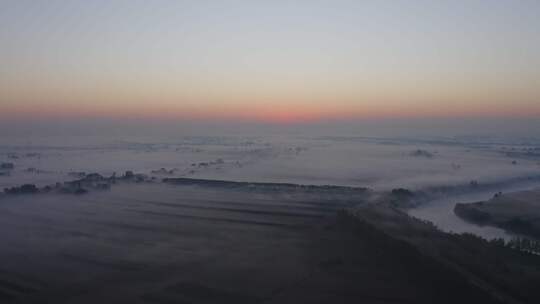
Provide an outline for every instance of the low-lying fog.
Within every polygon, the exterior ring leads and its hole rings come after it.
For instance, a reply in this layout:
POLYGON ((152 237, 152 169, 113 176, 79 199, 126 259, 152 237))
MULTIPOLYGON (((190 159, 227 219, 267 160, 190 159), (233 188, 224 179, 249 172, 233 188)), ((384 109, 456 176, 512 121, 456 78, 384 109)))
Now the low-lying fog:
POLYGON ((399 138, 393 139, 357 137, 185 137, 167 141, 146 141, 118 140, 76 144, 35 144, 30 140, 25 144, 4 144, 0 146, 0 163, 13 164, 13 169, 3 168, 0 177, 0 188, 29 183, 43 185, 71 179, 78 172, 95 172, 110 176, 114 171, 119 174, 127 170, 163 177, 178 176, 246 181, 283 182, 310 184, 328 184, 370 187, 378 190, 404 187, 418 189, 429 186, 466 184, 473 180, 483 183, 502 181, 510 178, 536 175, 540 173, 540 143, 521 144, 467 140, 445 139, 432 140, 399 138))
MULTIPOLYGON (((518 131, 519 127, 507 128, 505 135, 453 136, 451 131, 440 132, 436 129, 429 131, 429 124, 416 128, 416 133, 389 128, 379 136, 369 136, 372 129, 366 127, 359 135, 343 132, 346 136, 338 132, 317 132, 325 129, 323 125, 308 132, 294 129, 287 135, 272 135, 272 130, 249 136, 231 135, 199 136, 176 134, 170 129, 162 134, 156 131, 149 136, 134 136, 135 132, 120 133, 111 131, 108 135, 87 134, 79 128, 70 133, 68 126, 54 136, 45 133, 49 130, 39 133, 26 132, 23 128, 11 133, 4 129, 0 138, 0 189, 30 183, 40 186, 76 179, 80 173, 120 174, 128 170, 161 178, 168 177, 184 177, 265 182, 284 182, 306 184, 326 184, 365 187, 381 190, 396 188, 424 189, 428 187, 439 186, 469 185, 472 181, 484 184, 494 183, 503 187, 506 181, 540 176, 540 140, 518 131)), ((441 214, 452 217, 451 221, 461 221, 453 216, 450 208, 428 209, 418 212, 418 216, 445 224, 441 214)), ((225 128, 215 132, 206 128, 193 133, 220 134, 227 133, 225 128)), ((459 227, 446 229, 458 231, 459 227)), ((467 134, 465 129, 458 134, 467 134)), ((102 129, 96 133, 105 134, 102 129)))

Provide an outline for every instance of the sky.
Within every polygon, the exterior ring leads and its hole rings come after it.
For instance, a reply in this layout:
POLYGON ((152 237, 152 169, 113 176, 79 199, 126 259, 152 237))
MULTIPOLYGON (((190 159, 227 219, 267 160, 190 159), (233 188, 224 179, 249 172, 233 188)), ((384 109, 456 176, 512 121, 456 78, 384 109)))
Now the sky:
POLYGON ((27 121, 53 119, 145 119, 181 121, 218 121, 284 123, 386 119, 488 118, 529 119, 540 118, 540 1, 501 0, 442 1, 225 1, 80 1, 0 0, 0 119, 27 121))

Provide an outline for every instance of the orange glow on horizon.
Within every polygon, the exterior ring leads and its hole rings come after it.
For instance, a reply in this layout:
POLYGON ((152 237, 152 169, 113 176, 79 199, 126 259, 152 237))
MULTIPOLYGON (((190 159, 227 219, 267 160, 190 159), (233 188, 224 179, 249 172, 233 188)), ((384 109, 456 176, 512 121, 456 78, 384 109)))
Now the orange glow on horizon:
POLYGON ((334 104, 330 102, 314 105, 290 102, 289 106, 282 103, 266 102, 249 105, 239 104, 234 105, 223 103, 212 105, 184 105, 180 103, 173 105, 164 105, 160 103, 147 103, 129 107, 115 104, 101 105, 78 104, 38 105, 12 105, 8 107, 0 108, 0 117, 9 118, 33 119, 44 118, 105 118, 116 119, 135 118, 161 120, 211 121, 256 122, 281 124, 364 119, 418 118, 487 117, 540 117, 540 109, 534 106, 526 107, 515 107, 504 105, 487 107, 483 106, 470 107, 465 110, 450 103, 446 103, 442 106, 429 108, 425 107, 411 107, 407 104, 391 103, 369 103, 369 106, 334 104))

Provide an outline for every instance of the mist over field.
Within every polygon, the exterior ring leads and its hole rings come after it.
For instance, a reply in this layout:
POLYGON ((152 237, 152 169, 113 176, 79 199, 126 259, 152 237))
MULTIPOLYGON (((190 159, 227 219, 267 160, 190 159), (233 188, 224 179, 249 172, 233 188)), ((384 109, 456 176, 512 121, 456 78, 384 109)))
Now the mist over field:
POLYGON ((309 184, 329 184, 372 187, 379 189, 390 189, 396 187, 410 187, 416 189, 429 186, 466 184, 474 179, 486 183, 537 174, 539 168, 538 159, 540 140, 529 130, 539 130, 537 121, 464 121, 462 125, 455 121, 441 121, 437 124, 430 121, 421 121, 371 122, 349 125, 345 123, 280 125, 215 123, 215 129, 211 129, 212 123, 161 123, 146 121, 115 122, 110 120, 100 121, 78 121, 47 122, 48 128, 40 128, 40 123, 29 123, 20 128, 18 124, 1 129, 9 135, 2 136, 0 150, 3 162, 15 157, 16 170, 0 179, 0 185, 5 186, 19 184, 24 181, 41 183, 65 180, 70 172, 96 172, 107 175, 131 170, 148 174, 162 168, 175 171, 169 175, 249 181, 282 182, 309 184), (201 167, 200 162, 211 165, 201 167), (17 135, 20 131, 28 135, 17 135), (211 164, 219 159, 221 163, 211 164), (27 169, 35 169, 38 174, 27 169))

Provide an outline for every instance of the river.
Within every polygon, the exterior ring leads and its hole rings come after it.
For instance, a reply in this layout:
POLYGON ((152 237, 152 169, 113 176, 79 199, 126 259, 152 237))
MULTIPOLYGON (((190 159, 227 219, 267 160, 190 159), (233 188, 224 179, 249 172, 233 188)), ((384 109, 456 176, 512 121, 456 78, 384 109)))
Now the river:
MULTIPOLYGON (((482 237, 487 239, 500 238, 507 240, 514 236, 502 229, 490 226, 481 226, 467 222, 455 215, 453 210, 456 203, 470 203, 489 200, 497 191, 491 190, 450 196, 435 199, 410 210, 408 214, 420 219, 431 221, 440 229, 447 232, 462 233, 468 232, 482 237)), ((506 193, 511 192, 529 190, 539 187, 539 182, 533 183, 525 183, 504 187, 499 190, 506 193)))

